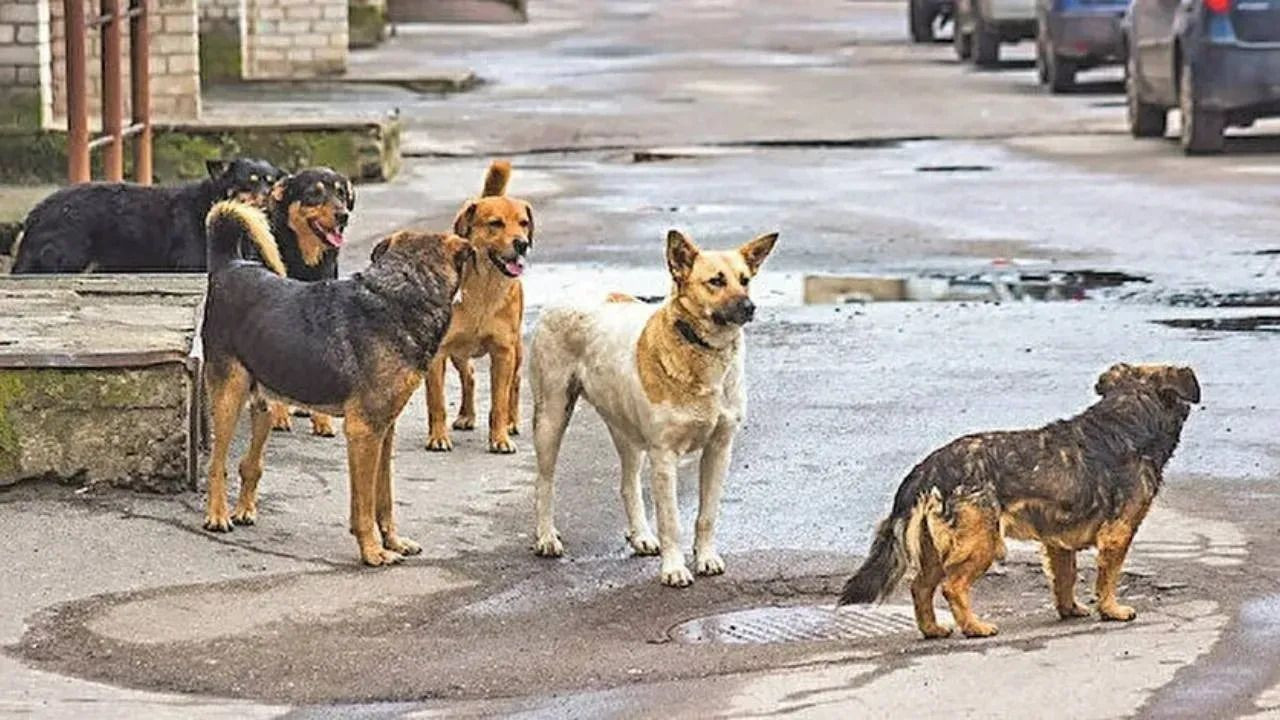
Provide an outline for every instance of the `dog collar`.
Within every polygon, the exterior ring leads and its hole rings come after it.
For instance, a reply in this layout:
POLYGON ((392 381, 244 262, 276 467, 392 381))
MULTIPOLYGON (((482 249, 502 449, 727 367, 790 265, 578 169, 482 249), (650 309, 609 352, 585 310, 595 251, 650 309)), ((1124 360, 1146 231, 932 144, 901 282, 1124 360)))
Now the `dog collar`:
POLYGON ((685 340, 694 345, 706 350, 714 350, 715 348, 708 343, 696 333, 695 329, 686 321, 682 319, 677 319, 674 324, 675 328, 685 340))

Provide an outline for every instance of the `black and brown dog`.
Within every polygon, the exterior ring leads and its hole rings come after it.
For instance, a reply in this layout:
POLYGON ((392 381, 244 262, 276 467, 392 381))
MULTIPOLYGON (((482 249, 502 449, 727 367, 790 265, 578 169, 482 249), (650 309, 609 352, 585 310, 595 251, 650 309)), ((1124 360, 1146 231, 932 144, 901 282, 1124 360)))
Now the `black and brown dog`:
MULTIPOLYGON (((267 204, 272 233, 276 240, 288 277, 305 281, 336 279, 338 275, 338 257, 350 215, 356 205, 354 187, 347 177, 329 168, 318 167, 305 169, 281 179, 271 189, 267 204)), ((291 430, 290 409, 281 403, 271 403, 272 429, 283 431, 291 430)), ((321 413, 310 413, 313 434, 330 437, 335 434, 331 418, 321 413)))
POLYGON ((979 619, 970 606, 970 587, 1004 551, 1003 536, 1042 542, 1045 566, 1059 615, 1064 619, 1088 615, 1075 596, 1077 550, 1098 548, 1096 590, 1099 614, 1104 620, 1132 621, 1136 611, 1116 601, 1116 583, 1132 539, 1162 484, 1163 469, 1177 447, 1190 404, 1200 402, 1200 385, 1190 367, 1116 364, 1100 375, 1095 388, 1100 400, 1075 417, 1032 430, 983 433, 962 437, 932 453, 911 471, 897 491, 890 516, 879 525, 868 558, 844 587, 840 604, 876 602, 889 594, 910 568, 916 570, 911 589, 918 627, 926 638, 946 637, 951 631, 937 623, 932 600, 939 584, 961 631, 970 638, 994 635, 997 627, 979 619))
POLYGON ((138 273, 161 272, 203 272, 206 266, 205 219, 214 203, 230 198, 257 204, 266 199, 274 184, 286 174, 265 160, 237 159, 229 161, 213 160, 207 162, 208 179, 172 187, 143 186, 131 183, 85 183, 61 189, 44 199, 26 216, 11 271, 15 274, 105 272, 138 273))
POLYGON ((208 216, 209 280, 202 329, 205 384, 211 407, 213 437, 205 529, 226 532, 235 524, 252 525, 257 518, 257 491, 270 424, 268 397, 313 410, 345 417, 350 478, 350 529, 357 539, 362 560, 369 565, 385 565, 422 550, 416 543, 398 534, 393 517, 391 458, 395 421, 421 381, 448 327, 463 268, 475 255, 470 243, 456 236, 403 231, 384 240, 374 249, 372 266, 346 279, 306 282, 280 277, 268 221, 261 211, 238 202, 217 204, 208 216), (250 445, 239 466, 241 485, 236 507, 228 511, 226 493, 227 455, 240 412, 250 397, 252 425, 250 445), (239 257, 239 247, 256 247, 271 268, 239 257))

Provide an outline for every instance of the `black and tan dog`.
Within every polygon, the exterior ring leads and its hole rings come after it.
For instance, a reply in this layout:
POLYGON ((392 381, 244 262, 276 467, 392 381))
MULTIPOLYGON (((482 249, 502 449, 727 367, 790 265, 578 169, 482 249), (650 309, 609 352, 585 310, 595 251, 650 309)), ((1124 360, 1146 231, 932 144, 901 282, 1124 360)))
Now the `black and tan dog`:
POLYGON ((307 282, 282 277, 266 217, 258 210, 239 203, 220 203, 209 215, 210 269, 202 332, 205 384, 211 407, 213 437, 205 529, 226 532, 235 524, 250 525, 257 519, 257 491, 270 424, 267 397, 344 418, 350 477, 350 528, 366 565, 390 564, 422 549, 398 534, 393 517, 391 458, 395 421, 422 379, 448 327, 463 267, 475 258, 469 242, 456 236, 406 232, 391 236, 377 245, 370 268, 347 279, 307 282), (239 466, 241 489, 235 508, 228 511, 226 493, 227 455, 240 412, 250 397, 252 430, 249 448, 239 466), (238 257, 241 246, 254 246, 275 270, 238 257))
POLYGON ((25 218, 23 234, 15 251, 13 274, 105 272, 134 273, 161 272, 203 272, 206 267, 205 219, 213 204, 225 198, 260 204, 285 172, 262 160, 238 159, 229 161, 207 161, 208 179, 173 187, 142 186, 130 183, 85 183, 61 189, 40 202, 25 218))
POLYGON ((932 600, 939 584, 961 631, 970 638, 994 635, 996 627, 979 619, 970 606, 970 587, 1004 551, 1002 536, 1040 541, 1057 611, 1065 619, 1089 614, 1075 598, 1076 551, 1095 546, 1098 552, 1096 590, 1099 613, 1104 620, 1132 621, 1136 611, 1116 601, 1116 582, 1131 542, 1162 483, 1163 469, 1177 447, 1190 404, 1200 402, 1200 387, 1193 371, 1186 367, 1116 364, 1101 375, 1095 389, 1102 399, 1075 417, 1033 430, 982 433, 963 437, 934 452, 912 470, 897 491, 890 516, 879 525, 869 556, 845 587, 839 604, 875 602, 889 594, 910 568, 916 572, 911 587, 918 627, 926 638, 946 637, 951 631, 937 623, 932 600))
MULTIPOLYGON (((279 181, 271 189, 268 207, 272 233, 276 239, 288 277, 305 281, 336 279, 338 275, 338 253, 344 241, 344 233, 355 204, 354 188, 347 177, 329 168, 317 167, 302 170, 279 181)), ((270 407, 273 430, 291 431, 290 408, 274 401, 270 407)), ((310 413, 313 434, 330 437, 335 434, 331 418, 323 413, 310 413)))

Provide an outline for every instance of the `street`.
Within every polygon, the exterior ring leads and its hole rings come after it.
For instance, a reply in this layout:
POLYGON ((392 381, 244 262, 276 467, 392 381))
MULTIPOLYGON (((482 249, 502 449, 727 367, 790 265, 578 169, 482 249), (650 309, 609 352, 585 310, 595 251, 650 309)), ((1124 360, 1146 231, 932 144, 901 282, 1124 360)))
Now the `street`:
MULTIPOLYGON (((425 552, 392 569, 362 569, 347 530, 347 468, 343 442, 296 431, 270 437, 258 523, 221 536, 202 531, 203 494, 160 496, 29 483, 0 492, 6 568, 0 587, 0 715, 65 718, 204 717, 926 717, 1280 717, 1280 390, 1276 385, 1280 121, 1233 132, 1221 157, 1184 158, 1175 141, 1129 138, 1118 67, 1082 73, 1078 92, 1052 97, 1036 84, 1030 43, 1004 49, 1004 67, 984 73, 956 61, 949 44, 909 45, 903 2, 692 0, 686 2, 534 0, 527 26, 406 26, 385 46, 352 54, 352 72, 404 66, 473 71, 485 82, 469 92, 441 96, 388 87, 211 90, 205 110, 211 121, 252 111, 297 115, 341 103, 354 113, 400 109, 405 167, 391 183, 360 186, 341 272, 360 271, 377 239, 400 227, 449 228, 460 203, 477 193, 490 158, 512 159, 511 194, 532 202, 538 227, 525 284, 527 334, 546 303, 616 291, 655 297, 669 292, 662 238, 675 226, 706 247, 731 248, 770 230, 781 236, 751 292, 761 311, 747 329, 748 416, 734 446, 718 534, 728 571, 678 591, 658 584, 658 559, 631 555, 618 488, 618 460, 601 419, 580 406, 561 452, 557 514, 566 556, 554 561, 533 556, 532 403, 526 395, 517 455, 486 454, 484 431, 455 433, 452 454, 427 453, 423 394, 415 395, 398 425, 395 460, 399 525, 425 552), (994 639, 920 641, 904 590, 877 611, 833 607, 905 473, 931 450, 969 431, 1037 427, 1090 405, 1097 374, 1118 361, 1191 364, 1204 388, 1121 577, 1121 599, 1139 610, 1133 624, 1057 620, 1035 546, 1011 541, 1009 559, 979 583, 974 602, 1002 628, 994 639), (998 267, 1031 274, 1067 271, 1125 274, 1073 301, 803 303, 805 276, 855 274, 969 279, 998 267)), ((696 456, 681 464, 680 502, 687 551, 697 503, 696 456)), ((1093 559, 1082 552, 1081 600, 1092 598, 1093 559)), ((487 363, 479 362, 479 415, 488 411, 487 363)), ((459 389, 450 373, 450 415, 459 389)))

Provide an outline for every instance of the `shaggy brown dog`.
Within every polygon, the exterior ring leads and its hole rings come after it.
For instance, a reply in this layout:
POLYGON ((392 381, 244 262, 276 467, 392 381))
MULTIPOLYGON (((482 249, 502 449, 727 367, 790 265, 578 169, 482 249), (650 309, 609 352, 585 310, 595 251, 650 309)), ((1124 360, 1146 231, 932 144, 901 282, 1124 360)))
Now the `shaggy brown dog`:
POLYGON ((890 517, 880 524, 868 558, 845 586, 840 604, 875 602, 889 594, 909 568, 916 571, 911 587, 918 627, 926 638, 946 637, 952 631, 936 622, 932 598, 939 585, 963 634, 972 637, 993 636, 998 628, 980 620, 970 607, 970 587, 1004 551, 1002 535, 1041 542, 1057 611, 1063 619, 1089 614, 1075 598, 1076 552, 1092 546, 1098 549, 1096 589, 1099 613, 1104 620, 1132 621, 1136 611, 1116 602, 1116 582, 1130 544, 1161 484, 1163 468, 1176 448, 1191 403, 1200 402, 1200 388, 1194 372, 1188 367, 1114 365, 1100 376, 1095 389, 1102 399, 1077 416, 1033 430, 984 433, 960 438, 931 454, 911 471, 897 491, 890 517))
POLYGON ((525 258, 533 243, 534 223, 530 204, 504 195, 510 176, 510 164, 501 161, 492 163, 485 178, 481 197, 466 203, 455 219, 454 233, 471 241, 476 251, 476 264, 464 274, 461 297, 442 347, 427 376, 425 389, 429 416, 428 450, 451 451, 444 396, 445 360, 449 358, 461 376, 462 402, 452 428, 459 430, 473 430, 476 418, 473 358, 491 356, 491 395, 488 448, 492 453, 513 453, 517 449, 509 436, 518 434, 519 412, 519 377, 523 354, 522 334, 523 292, 520 277, 525 267, 525 258))
POLYGON ((369 565, 385 565, 421 551, 420 545, 398 534, 394 520, 391 463, 395 421, 421 380, 447 329, 463 267, 474 260, 470 244, 458 236, 403 232, 384 240, 374 249, 372 266, 346 279, 308 283, 278 276, 282 270, 266 218, 258 211, 238 203, 219 203, 208 216, 210 274, 202 327, 205 384, 211 407, 213 443, 209 466, 209 492, 204 528, 212 531, 229 532, 234 524, 253 525, 257 518, 257 492, 270 425, 267 397, 344 418, 350 478, 350 530, 357 540, 362 560, 369 565), (240 465, 241 489, 234 510, 228 510, 226 495, 227 456, 240 411, 251 396, 252 437, 240 465), (239 258, 239 247, 252 245, 262 251, 273 269, 239 258))

